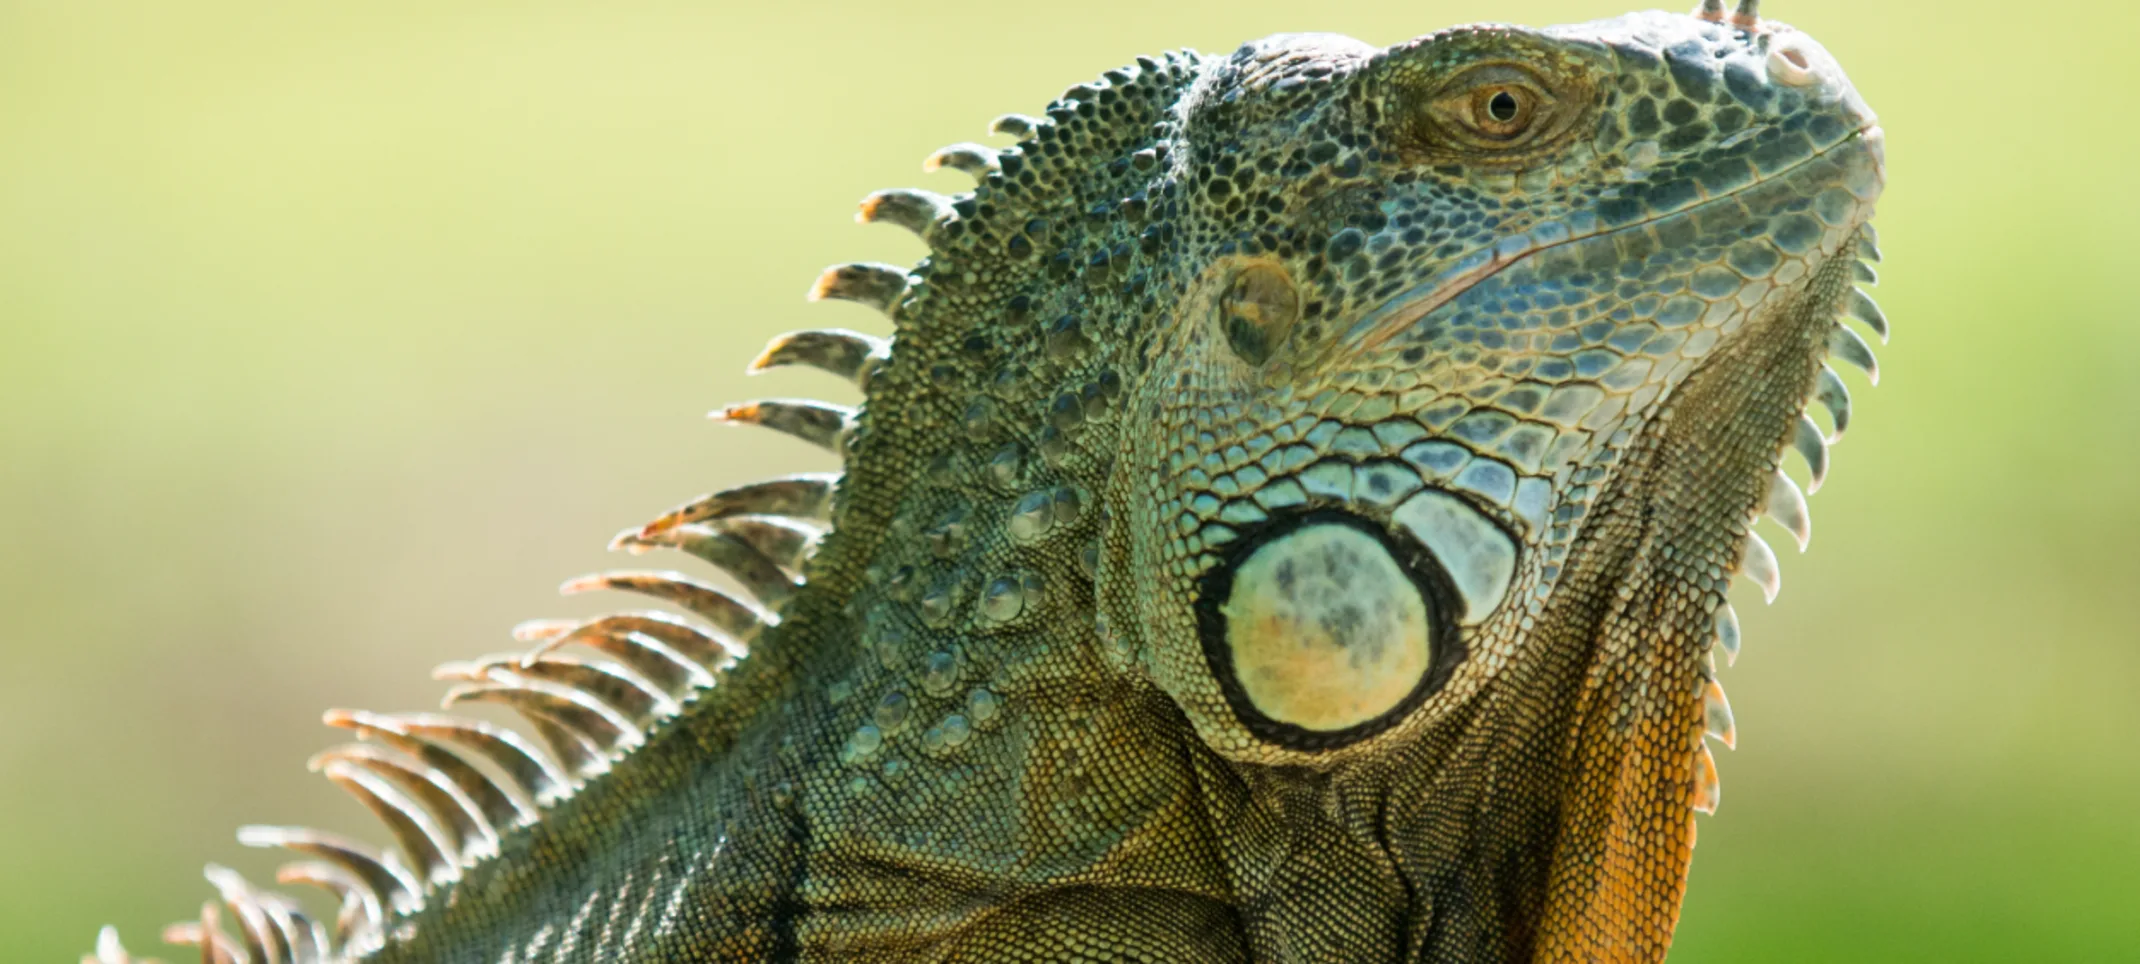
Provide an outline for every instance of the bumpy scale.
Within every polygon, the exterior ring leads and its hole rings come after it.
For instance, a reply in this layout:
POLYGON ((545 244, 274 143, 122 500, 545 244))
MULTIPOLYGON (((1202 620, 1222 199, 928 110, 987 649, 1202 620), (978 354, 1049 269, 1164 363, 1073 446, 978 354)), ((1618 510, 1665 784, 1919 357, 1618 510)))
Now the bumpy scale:
MULTIPOLYGON (((328 713, 365 741, 323 753, 314 764, 388 822, 394 850, 298 828, 246 827, 240 840, 304 855, 279 876, 332 894, 326 917, 211 866, 219 901, 165 935, 219 961, 857 960, 1342 961, 1660 960, 1670 944, 1695 835, 1693 816, 1720 799, 1708 738, 1738 738, 1712 655, 1741 647, 1728 581, 1743 573, 1775 597, 1779 564, 1751 526, 1767 512, 1803 546, 1811 531, 1802 489, 1779 469, 1795 449, 1821 484, 1832 439, 1806 412, 1817 401, 1845 429, 1850 395, 1826 358, 1877 371, 1852 318, 1885 339, 1887 319, 1853 284, 1872 281, 1871 209, 1884 181, 1881 131, 1834 61, 1803 33, 1711 0, 1691 16, 1653 13, 1549 30, 1463 26, 1383 50, 1327 34, 1269 37, 1218 59, 1185 52, 1140 60, 995 124, 1016 146, 953 145, 927 162, 977 178, 973 192, 881 191, 861 214, 920 234, 932 251, 919 266, 839 265, 812 292, 882 309, 896 337, 818 330, 779 337, 752 367, 813 366, 865 388, 863 407, 762 400, 718 412, 842 452, 847 472, 776 479, 698 498, 615 540, 633 553, 675 548, 724 571, 745 593, 663 570, 597 574, 565 588, 633 591, 679 608, 521 626, 534 649, 445 666, 451 695, 519 710, 533 735, 438 714, 328 713)), ((108 930, 89 961, 129 960, 108 930)))

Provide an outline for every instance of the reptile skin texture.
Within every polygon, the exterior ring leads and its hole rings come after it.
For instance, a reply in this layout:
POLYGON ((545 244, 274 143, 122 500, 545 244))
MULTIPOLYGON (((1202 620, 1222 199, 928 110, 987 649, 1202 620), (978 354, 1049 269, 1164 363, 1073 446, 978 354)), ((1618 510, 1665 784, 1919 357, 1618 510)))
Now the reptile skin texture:
MULTIPOLYGON (((721 417, 797 435, 843 455, 844 473, 777 478, 695 499, 617 537, 613 549, 694 556, 724 579, 636 569, 575 579, 567 590, 623 590, 674 608, 521 626, 531 650, 446 665, 447 701, 517 709, 524 731, 433 713, 328 712, 357 738, 313 762, 386 822, 390 849, 296 827, 244 827, 241 842, 295 851, 279 881, 325 888, 333 902, 302 903, 211 865, 217 900, 164 935, 214 961, 532 962, 536 961, 1331 962, 1661 961, 1668 953, 1702 812, 1719 801, 1711 743, 1736 739, 1716 667, 1739 647, 1726 589, 1739 574, 1776 593, 1776 558, 1751 528, 1766 513, 1804 541, 1805 498, 1780 467, 1798 451, 1817 486, 1850 407, 1831 359, 1875 371, 1857 322, 1884 338, 1887 322, 1862 290, 1878 256, 1868 222, 1885 179, 1881 130, 1832 57, 1795 29, 1713 1, 1691 14, 1651 12, 1555 29, 1462 26, 1382 49, 1337 35, 1274 35, 1222 56, 1151 56, 1071 88, 1039 114, 996 121, 1016 146, 955 145, 928 162, 974 178, 972 192, 883 191, 863 201, 862 218, 916 231, 931 251, 916 267, 853 263, 827 270, 813 296, 869 303, 890 317, 892 339, 827 329, 782 335, 752 368, 812 367, 862 385, 862 407, 783 399, 730 406, 721 417)), ((90 962, 134 961, 108 929, 90 962)))

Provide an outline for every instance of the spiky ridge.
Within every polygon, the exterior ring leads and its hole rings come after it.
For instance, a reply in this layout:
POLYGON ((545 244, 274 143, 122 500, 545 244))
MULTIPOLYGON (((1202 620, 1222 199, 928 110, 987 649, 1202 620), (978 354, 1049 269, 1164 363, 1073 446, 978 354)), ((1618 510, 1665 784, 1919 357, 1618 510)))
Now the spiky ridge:
MULTIPOLYGON (((569 580, 565 593, 605 589, 638 593, 680 608, 697 619, 659 611, 622 611, 585 620, 536 620, 516 626, 514 636, 532 648, 441 665, 433 675, 453 683, 444 704, 491 702, 517 711, 539 740, 482 721, 427 713, 389 714, 337 709, 324 714, 326 724, 351 731, 363 741, 323 750, 311 764, 381 818, 396 846, 391 850, 304 828, 246 827, 238 833, 243 844, 288 849, 312 859, 284 865, 278 882, 316 886, 330 891, 340 911, 332 923, 312 919, 290 898, 254 887, 235 871, 211 864, 205 873, 238 926, 236 939, 224 931, 218 903, 205 904, 199 921, 173 925, 163 936, 217 961, 299 962, 357 957, 382 948, 401 922, 443 897, 467 869, 498 857, 501 840, 536 824, 544 815, 620 765, 671 721, 708 696, 800 588, 802 571, 824 537, 836 476, 802 474, 707 495, 613 540, 612 547, 639 553, 658 548, 681 549, 731 576, 753 596, 748 600, 679 572, 613 571, 569 580)), ((848 333, 807 332, 783 337, 759 365, 808 364, 852 376, 853 364, 834 358, 882 356, 881 345, 848 333)), ((90 961, 132 960, 108 927, 90 961)))
MULTIPOLYGON (((634 553, 678 549, 734 578, 748 599, 674 571, 610 571, 568 580, 564 593, 611 590, 641 594, 685 612, 623 611, 584 620, 534 620, 513 631, 530 648, 442 664, 433 676, 451 683, 444 704, 491 703, 516 711, 537 739, 471 717, 329 709, 323 719, 362 740, 328 749, 310 763, 382 820, 395 844, 390 850, 305 827, 241 827, 240 842, 306 856, 281 868, 277 882, 326 889, 339 909, 333 922, 314 920, 294 901, 214 864, 206 872, 219 893, 195 921, 172 925, 162 936, 213 961, 326 961, 368 956, 413 935, 472 869, 486 868, 559 809, 605 783, 685 716, 726 718, 727 737, 789 677, 791 668, 760 652, 740 688, 729 678, 801 592, 843 579, 803 579, 839 517, 845 532, 880 533, 877 505, 848 506, 839 475, 804 473, 703 495, 616 536, 609 547, 634 553), (223 926, 224 909, 237 922, 235 938, 223 926)), ((958 143, 929 157, 924 170, 949 168, 978 178, 979 190, 951 197, 917 189, 884 190, 864 200, 857 220, 898 225, 929 241, 933 255, 912 269, 864 262, 827 268, 809 297, 863 303, 888 314, 904 333, 899 365, 887 340, 835 328, 778 335, 748 367, 752 373, 788 366, 814 368, 854 383, 893 414, 872 420, 858 410, 809 399, 747 401, 714 412, 715 420, 768 427, 843 455, 932 426, 922 407, 958 403, 970 429, 992 402, 956 396, 964 370, 988 354, 973 338, 947 337, 976 306, 1013 326, 1038 325, 1042 357, 1077 370, 1091 346, 1071 309, 1139 297, 1148 277, 1127 269, 1141 229, 1148 250, 1160 240, 1161 224, 1141 227, 1151 202, 1121 185, 1147 179, 1166 150, 1154 124, 1193 74, 1194 53, 1149 58, 1070 89, 1040 117, 1008 115, 991 126, 1022 141, 1005 150, 958 143), (1091 171, 1093 155, 1121 158, 1091 171), (978 278, 961 265, 993 266, 978 278)), ((1091 459, 1069 443, 1076 426, 1058 418, 1036 447, 1048 461, 1091 459)), ((993 401, 1052 405, 1045 387, 996 380, 993 401)), ((131 962, 115 931, 106 927, 89 962, 131 962)), ((1094 419, 1117 376, 1093 372, 1086 394, 1094 419)), ((871 460, 881 474, 927 470, 930 465, 884 455, 871 460)), ((960 448, 940 438, 908 452, 960 448)))
MULTIPOLYGON (((585 620, 540 620, 521 624, 513 634, 532 648, 441 665, 434 675, 453 683, 444 704, 491 702, 516 710, 540 741, 479 720, 425 713, 395 714, 329 709, 324 722, 354 732, 362 741, 324 750, 311 764, 381 818, 396 843, 392 850, 304 828, 246 827, 238 835, 248 845, 285 848, 314 859, 284 865, 277 881, 325 888, 340 908, 332 923, 314 920, 288 897, 255 888, 234 871, 211 864, 206 873, 238 927, 236 939, 224 932, 217 903, 205 904, 200 920, 167 928, 166 941, 201 948, 206 959, 303 962, 357 957, 382 948, 402 921, 443 897, 467 869, 497 857, 502 839, 534 825, 550 810, 609 773, 688 707, 702 701, 766 629, 779 625, 778 611, 799 588, 801 571, 823 538, 834 477, 797 475, 705 496, 659 523, 620 534, 612 546, 637 553, 656 548, 679 548, 729 574, 755 598, 746 600, 679 572, 604 572, 566 582, 565 593, 604 589, 634 592, 676 606, 698 619, 657 611, 623 611, 585 620)), ((130 961, 115 932, 105 930, 92 962, 130 961)))

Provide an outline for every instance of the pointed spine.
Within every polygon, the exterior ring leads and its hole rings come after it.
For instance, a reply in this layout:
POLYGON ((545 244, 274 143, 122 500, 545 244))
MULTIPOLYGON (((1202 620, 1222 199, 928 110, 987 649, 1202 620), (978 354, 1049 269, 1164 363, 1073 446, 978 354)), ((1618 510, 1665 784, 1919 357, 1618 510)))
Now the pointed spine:
POLYGON ((808 294, 810 301, 842 300, 867 305, 889 315, 908 287, 908 271, 895 265, 877 263, 853 263, 833 266, 825 270, 808 294))
POLYGON ((1793 447, 1806 462, 1809 472, 1808 491, 1817 493, 1824 483, 1829 468, 1828 445, 1818 426, 1807 416, 1802 413, 1795 426, 1792 441, 1793 447))
POLYGON ((814 368, 840 377, 866 389, 869 375, 889 357, 890 341, 844 329, 815 329, 790 332, 775 337, 749 365, 747 371, 753 374, 780 367, 797 365, 814 368))
POLYGON ((739 403, 711 413, 709 418, 728 424, 762 426, 804 441, 835 454, 843 454, 846 439, 853 431, 858 413, 855 408, 806 399, 778 399, 739 403))
POLYGON ((1767 602, 1772 604, 1780 591, 1780 566, 1774 552, 1759 535, 1749 532, 1746 536, 1740 564, 1740 573, 1760 587, 1767 602))
POLYGON ((1721 790, 1716 763, 1708 746, 1704 743, 1697 747, 1693 764, 1693 795, 1692 809, 1705 814, 1714 814, 1720 802, 1721 790))
POLYGON ((234 870, 212 863, 204 867, 203 876, 218 892, 218 897, 238 923, 239 934, 249 961, 288 964, 288 951, 264 910, 256 900, 250 885, 234 870))
POLYGON ((780 565, 749 543, 715 527, 694 525, 671 529, 652 539, 641 539, 636 532, 627 530, 612 545, 639 554, 658 547, 679 549, 719 569, 733 578, 762 604, 776 612, 780 611, 800 586, 780 565))
POLYGON ((712 633, 676 615, 662 611, 645 610, 610 614, 579 622, 542 620, 526 622, 515 628, 514 636, 524 641, 542 641, 554 646, 586 641, 600 649, 602 639, 622 635, 642 635, 658 642, 683 655, 710 673, 721 671, 748 654, 747 646, 733 639, 712 633))
POLYGON ((539 657, 525 658, 514 670, 521 675, 575 689, 614 709, 627 720, 643 729, 680 712, 680 705, 649 680, 619 663, 607 660, 591 660, 565 654, 549 653, 539 657))
POLYGON ((1876 359, 1869 345, 1851 328, 1838 324, 1831 331, 1828 342, 1830 355, 1863 370, 1872 384, 1877 385, 1879 381, 1879 371, 1876 359))
POLYGON ((165 943, 180 946, 200 947, 202 951, 201 964, 239 964, 250 961, 244 950, 236 945, 222 930, 219 911, 213 902, 204 903, 197 921, 173 924, 165 928, 161 937, 165 943))
POLYGON ((1734 665, 1742 645, 1742 637, 1738 620, 1734 608, 1727 602, 1720 605, 1714 614, 1714 629, 1715 647, 1724 652, 1727 666, 1734 665))
POLYGON ((463 866, 497 853, 499 842, 498 832, 483 808, 446 773, 400 753, 376 745, 357 743, 331 748, 315 755, 307 767, 321 773, 328 764, 338 762, 366 769, 389 782, 418 803, 438 821, 446 839, 452 844, 448 853, 463 866))
POLYGON ((840 477, 837 473, 810 473, 764 481, 706 495, 671 510, 641 528, 640 536, 648 539, 672 527, 737 515, 761 515, 784 516, 808 520, 829 521, 834 493, 840 477))
POLYGON ((1006 135, 1022 139, 1031 135, 1040 127, 1051 122, 1042 119, 1020 114, 1006 114, 995 119, 990 126, 990 133, 1006 135))
POLYGON ((1705 734, 1722 742, 1729 749, 1736 749, 1736 737, 1735 724, 1728 700, 1721 685, 1713 679, 1705 682, 1702 689, 1705 734))
POLYGON ((605 755, 636 748, 644 743, 644 732, 614 708, 577 689, 527 677, 508 671, 492 671, 489 682, 464 684, 451 688, 442 701, 447 709, 464 702, 489 702, 513 708, 533 720, 548 720, 589 738, 605 755))
POLYGON ((282 848, 325 861, 341 869, 368 891, 378 906, 396 913, 412 913, 423 906, 422 885, 400 862, 365 844, 332 833, 304 828, 251 825, 239 828, 237 838, 242 845, 259 848, 282 848))
POLYGON ((767 517, 736 517, 712 521, 707 527, 741 540, 786 572, 799 576, 806 561, 814 555, 826 532, 820 528, 783 519, 767 517))
POLYGON ((601 650, 620 645, 615 640, 640 636, 672 649, 710 675, 726 669, 747 652, 741 644, 705 630, 671 613, 649 610, 615 614, 584 621, 562 620, 529 620, 514 628, 515 638, 542 643, 533 652, 537 653, 563 646, 578 644, 601 650))
POLYGON ((1889 341, 1890 332, 1888 319, 1870 295, 1858 288, 1852 287, 1848 296, 1847 309, 1849 316, 1863 323, 1878 336, 1884 345, 1889 341))
POLYGON ((1828 440, 1831 444, 1840 439, 1847 429, 1851 418, 1851 397, 1847 388, 1833 369, 1823 364, 1819 375, 1814 399, 1830 411, 1835 430, 1828 440))
POLYGON ((255 898, 267 915, 283 943, 289 950, 289 960, 296 964, 321 964, 329 957, 330 949, 324 928, 310 917, 293 899, 279 893, 256 890, 255 898))
POLYGON ((976 143, 967 142, 948 146, 937 151, 924 161, 923 168, 925 172, 933 173, 948 167, 978 178, 1000 171, 1000 165, 997 152, 992 148, 976 143))
MULTIPOLYGON (((874 192, 861 202, 856 217, 857 222, 865 224, 882 223, 892 224, 905 229, 925 241, 929 241, 938 225, 956 217, 951 197, 920 189, 902 188, 874 192)), ((848 268, 868 267, 898 269, 885 265, 849 265, 848 268)), ((899 271, 900 286, 904 287, 905 271, 899 271)))
MULTIPOLYGON (((81 957, 81 964, 135 964, 135 960, 125 948, 116 927, 109 925, 100 928, 93 953, 81 957)), ((145 960, 142 964, 152 964, 145 960)))
MULTIPOLYGON (((532 715, 522 712, 542 742, 575 780, 583 782, 597 778, 611 769, 611 755, 590 736, 547 715, 532 715)), ((575 783, 574 792, 579 788, 575 783)))
POLYGON ((1801 552, 1805 551, 1809 543, 1811 532, 1810 514, 1803 494, 1796 483, 1779 470, 1772 476, 1770 492, 1766 512, 1787 530, 1794 538, 1801 552))
POLYGON ((428 771, 433 771, 452 783, 492 830, 493 844, 497 830, 532 824, 538 815, 529 790, 524 786, 511 782, 512 774, 507 774, 507 783, 497 781, 453 751, 400 729, 388 718, 342 710, 329 710, 322 718, 327 725, 351 730, 361 739, 379 742, 402 752, 428 771))
POLYGON ((324 717, 328 725, 349 728, 363 726, 466 750, 473 756, 491 763, 516 785, 517 789, 541 808, 571 794, 571 781, 565 771, 517 732, 480 721, 436 714, 376 714, 363 711, 329 710, 324 717))
POLYGON ((569 638, 561 636, 540 643, 524 657, 522 665, 526 666, 542 660, 561 647, 575 644, 604 653, 632 671, 673 700, 685 700, 716 683, 712 673, 685 655, 657 639, 638 633, 594 634, 569 638))
POLYGON ((276 878, 278 883, 286 885, 308 885, 328 891, 337 900, 337 914, 330 945, 346 957, 359 955, 376 946, 383 936, 384 911, 372 890, 343 867, 326 861, 313 860, 287 863, 278 868, 276 878))
POLYGON ((427 886, 444 886, 460 879, 459 864, 455 859, 456 843, 430 813, 396 786, 365 769, 346 763, 329 761, 320 770, 326 777, 349 793, 383 822, 405 856, 407 863, 416 869, 427 886))
POLYGON ((669 571, 614 571, 581 577, 565 583, 561 591, 568 595, 603 589, 636 592, 674 604, 712 623, 716 628, 746 645, 755 640, 765 626, 778 623, 774 616, 750 606, 712 586, 681 573, 669 571))

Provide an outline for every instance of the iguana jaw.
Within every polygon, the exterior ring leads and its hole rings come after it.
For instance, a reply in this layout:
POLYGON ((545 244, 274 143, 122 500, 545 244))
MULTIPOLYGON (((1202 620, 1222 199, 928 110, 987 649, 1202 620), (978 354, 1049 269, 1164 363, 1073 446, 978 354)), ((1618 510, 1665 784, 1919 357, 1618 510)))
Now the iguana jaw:
MULTIPOLYGON (((1860 201, 1827 235, 1795 293, 1735 322, 1714 353, 1677 384, 1598 488, 1610 494, 1590 512, 1558 584, 1518 657, 1481 695, 1477 714, 1455 722, 1462 734, 1436 765, 1464 772, 1466 760, 1520 791, 1479 799, 1460 826, 1408 828, 1413 838, 1451 831, 1465 840, 1454 852, 1504 855, 1473 869, 1502 889, 1540 888, 1536 921, 1508 921, 1510 947, 1530 947, 1536 960, 1661 960, 1676 926, 1695 840, 1695 811, 1714 812, 1719 795, 1716 765, 1704 736, 1730 742, 1734 727, 1717 681, 1718 617, 1732 621, 1724 598, 1730 574, 1741 571, 1772 591, 1772 555, 1751 525, 1775 506, 1779 489, 1798 495, 1779 467, 1810 407, 1851 299, 1862 230, 1884 179, 1884 132, 1871 124, 1774 179, 1806 177, 1810 193, 1829 183, 1850 182, 1860 201), (1533 884, 1522 883, 1525 853, 1551 852, 1533 884), (1539 731, 1559 736, 1555 745, 1530 742, 1539 731)), ((1421 880, 1442 880, 1465 861, 1441 849, 1404 855, 1421 880)), ((1442 921, 1419 933, 1426 948, 1436 932, 1473 926, 1442 921)), ((1721 197, 1668 216, 1695 220, 1721 197)))
POLYGON ((1582 647, 1591 653, 1567 738, 1562 801, 1553 889, 1544 929, 1553 947, 1602 949, 1650 944, 1661 954, 1676 919, 1694 840, 1694 811, 1715 811, 1719 795, 1716 766, 1704 736, 1733 740, 1729 711, 1716 723, 1715 611, 1724 606, 1725 586, 1712 573, 1730 574, 1760 541, 1750 530, 1769 503, 1782 452, 1826 357, 1837 310, 1850 287, 1854 242, 1818 269, 1801 296, 1773 315, 1751 320, 1738 338, 1689 378, 1624 470, 1623 495, 1600 510, 1597 562, 1618 556, 1618 580, 1606 580, 1613 601, 1582 647), (1721 437, 1709 427, 1730 426, 1721 437))
POLYGON ((1386 850, 1407 884, 1414 960, 1456 959, 1483 946, 1499 946, 1511 960, 1661 960, 1675 928, 1695 838, 1694 814, 1717 804, 1716 769, 1703 736, 1727 735, 1713 726, 1708 696, 1716 685, 1714 613, 1775 473, 1782 441, 1805 404, 1803 388, 1821 368, 1828 332, 1854 263, 1847 245, 1786 308, 1749 322, 1746 332, 1678 388, 1672 409, 1647 426, 1609 486, 1617 493, 1593 510, 1554 596, 1541 607, 1517 657, 1471 701, 1387 759, 1337 779, 1330 800, 1374 800, 1377 847, 1386 850), (1742 427, 1719 440, 1701 429, 1715 420, 1742 427), (1783 389, 1745 392, 1772 374, 1783 389))

